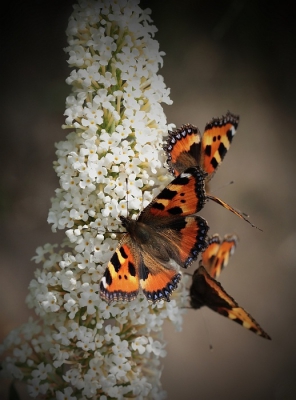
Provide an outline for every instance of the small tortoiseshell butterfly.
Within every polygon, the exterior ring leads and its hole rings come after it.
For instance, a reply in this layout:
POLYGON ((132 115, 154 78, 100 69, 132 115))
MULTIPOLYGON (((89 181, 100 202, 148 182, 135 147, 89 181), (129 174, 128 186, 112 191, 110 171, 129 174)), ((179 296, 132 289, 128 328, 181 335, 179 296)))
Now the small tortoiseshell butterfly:
POLYGON ((215 279, 219 277, 222 270, 224 268, 228 265, 229 259, 234 252, 239 238, 235 235, 231 235, 229 234, 224 236, 223 241, 218 234, 214 234, 208 241, 208 246, 201 256, 201 263, 210 275, 211 277, 215 279))
MULTIPOLYGON (((163 148, 167 156, 167 163, 169 167, 169 171, 176 177, 187 168, 199 165, 207 175, 205 178, 206 185, 213 176, 216 170, 223 160, 229 148, 238 126, 239 118, 229 112, 220 118, 213 118, 210 122, 206 124, 205 130, 202 136, 197 127, 190 124, 186 124, 174 131, 169 131, 169 135, 166 144, 163 148)), ((244 215, 217 197, 207 193, 206 197, 221 205, 255 227, 244 215)))
POLYGON ((181 276, 179 272, 179 267, 187 268, 207 246, 206 238, 208 229, 207 223, 202 217, 192 215, 201 210, 205 203, 206 198, 205 191, 204 172, 198 167, 193 167, 183 172, 176 178, 142 211, 136 220, 126 217, 120 216, 122 224, 127 230, 108 264, 100 283, 100 296, 108 302, 131 300, 135 299, 138 294, 140 287, 148 300, 154 302, 162 300, 169 301, 172 291, 176 289, 181 276))
POLYGON ((193 166, 198 165, 208 174, 205 179, 207 183, 212 177, 216 170, 223 160, 229 148, 238 126, 239 118, 229 112, 220 118, 213 118, 210 122, 206 124, 205 130, 202 136, 197 127, 190 124, 185 124, 180 128, 173 132, 169 131, 169 135, 166 146, 163 146, 168 158, 167 161, 171 173, 175 176, 177 176, 186 169, 193 166))

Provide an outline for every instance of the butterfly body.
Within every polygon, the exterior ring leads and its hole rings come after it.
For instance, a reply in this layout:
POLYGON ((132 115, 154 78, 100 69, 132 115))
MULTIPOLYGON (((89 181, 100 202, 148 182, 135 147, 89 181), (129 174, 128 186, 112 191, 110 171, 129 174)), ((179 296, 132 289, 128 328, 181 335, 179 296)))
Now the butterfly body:
POLYGON ((133 300, 138 294, 140 287, 149 301, 155 302, 163 299, 168 301, 172 292, 176 288, 181 277, 179 271, 180 267, 187 268, 207 246, 206 238, 208 229, 207 223, 202 217, 193 215, 203 207, 205 202, 204 173, 198 166, 185 171, 176 178, 142 211, 136 220, 129 217, 120 217, 121 221, 127 232, 123 237, 109 263, 100 284, 100 296, 107 301, 133 300))

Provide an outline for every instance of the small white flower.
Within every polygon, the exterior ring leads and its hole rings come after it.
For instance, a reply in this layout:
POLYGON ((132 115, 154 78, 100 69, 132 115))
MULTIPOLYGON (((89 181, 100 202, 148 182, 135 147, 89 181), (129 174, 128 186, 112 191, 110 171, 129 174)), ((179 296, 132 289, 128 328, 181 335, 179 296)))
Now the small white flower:
POLYGON ((149 342, 146 347, 146 349, 148 352, 152 352, 156 355, 161 357, 165 357, 166 353, 166 352, 164 349, 164 345, 159 342, 158 340, 154 341, 152 337, 149 337, 149 342))
POLYGON ((138 354, 142 354, 146 351, 146 347, 145 346, 148 342, 148 340, 146 336, 139 336, 132 342, 132 346, 133 350, 136 350, 140 353, 138 354))
POLYGON ((47 294, 43 295, 41 295, 41 294, 37 296, 37 299, 44 310, 44 311, 49 312, 54 312, 58 311, 60 307, 57 303, 57 299, 56 294, 55 296, 53 292, 48 292, 47 294))
POLYGON ((46 380, 49 374, 52 372, 53 368, 50 364, 46 364, 46 366, 42 361, 37 367, 37 369, 32 371, 32 376, 41 380, 46 380))
POLYGON ((75 396, 71 396, 72 392, 73 394, 73 389, 70 387, 63 389, 63 392, 59 391, 60 390, 56 391, 56 399, 59 400, 75 400, 78 398, 75 396))
POLYGON ((19 349, 18 347, 14 349, 13 354, 18 360, 20 363, 24 363, 28 357, 30 357, 32 354, 32 350, 27 343, 24 343, 19 349))
POLYGON ((47 383, 41 383, 41 382, 39 378, 34 378, 28 381, 28 387, 29 395, 34 398, 38 396, 39 397, 41 396, 39 395, 44 395, 47 391, 49 387, 49 384, 47 383))

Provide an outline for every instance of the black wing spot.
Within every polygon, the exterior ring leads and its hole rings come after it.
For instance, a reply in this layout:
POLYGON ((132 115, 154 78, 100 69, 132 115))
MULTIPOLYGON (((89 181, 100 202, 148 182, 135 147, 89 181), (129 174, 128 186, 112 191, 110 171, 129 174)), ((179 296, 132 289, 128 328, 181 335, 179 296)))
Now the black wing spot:
MULTIPOLYGON (((113 284, 112 283, 112 277, 110 273, 109 269, 108 267, 105 271, 104 276, 106 280, 106 284, 109 285, 113 284)), ((102 282, 101 281, 101 285, 103 288, 104 289, 102 282)))
MULTIPOLYGON (((161 196, 158 196, 159 199, 164 199, 171 200, 176 196, 177 192, 178 191, 171 190, 167 188, 166 188, 161 192, 161 196)), ((179 185, 179 182, 178 183, 179 185)))
POLYGON ((214 156, 211 160, 211 164, 215 170, 217 168, 219 164, 218 163, 215 157, 214 156))
POLYGON ((165 207, 162 203, 156 201, 156 202, 153 203, 151 207, 153 209, 157 209, 161 211, 162 211, 166 208, 165 207))
POLYGON ((119 252, 120 250, 121 256, 125 259, 129 258, 128 257, 128 256, 124 250, 124 247, 120 247, 119 252))
POLYGON ((178 215, 183 214, 183 209, 180 207, 176 206, 174 207, 173 207, 167 210, 168 213, 172 215, 178 215))
POLYGON ((212 155, 211 154, 211 145, 207 145, 205 148, 205 154, 208 156, 212 155))
POLYGON ((135 277, 136 276, 136 272, 135 265, 131 262, 129 262, 128 265, 128 270, 131 276, 135 277))
MULTIPOLYGON (((114 268, 117 273, 118 273, 119 270, 121 266, 118 256, 117 252, 115 252, 112 257, 110 261, 114 268)), ((108 270, 107 268, 106 273, 108 270)))
POLYGON ((222 160, 227 152, 227 149, 222 142, 221 142, 218 149, 219 154, 221 158, 222 160))

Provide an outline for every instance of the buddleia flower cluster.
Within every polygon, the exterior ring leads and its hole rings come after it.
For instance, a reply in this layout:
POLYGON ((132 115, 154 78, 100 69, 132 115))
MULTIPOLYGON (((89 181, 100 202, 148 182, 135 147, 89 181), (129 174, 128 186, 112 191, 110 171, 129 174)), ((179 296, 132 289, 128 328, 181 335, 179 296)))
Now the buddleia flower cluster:
POLYGON ((137 215, 171 179, 164 165, 163 136, 169 130, 161 103, 171 104, 169 93, 159 72, 164 53, 160 52, 158 42, 153 38, 156 29, 151 20, 149 10, 142 10, 135 0, 109 0, 91 1, 81 0, 75 6, 67 27, 68 46, 66 50, 71 71, 67 80, 72 92, 66 99, 65 128, 68 132, 65 140, 57 144, 55 168, 60 186, 55 192, 48 218, 53 230, 65 230, 65 239, 58 245, 46 245, 38 248, 34 260, 39 266, 29 286, 27 305, 35 311, 37 317, 10 333, 1 347, 4 357, 2 374, 27 382, 30 397, 49 399, 109 399, 114 398, 161 399, 166 395, 161 386, 161 358, 166 355, 165 344, 162 332, 164 321, 169 320, 180 330, 182 322, 181 305, 186 303, 187 292, 182 281, 169 302, 149 303, 141 292, 135 301, 108 304, 99 297, 99 282, 118 243, 118 232, 122 230, 118 215, 137 215))

